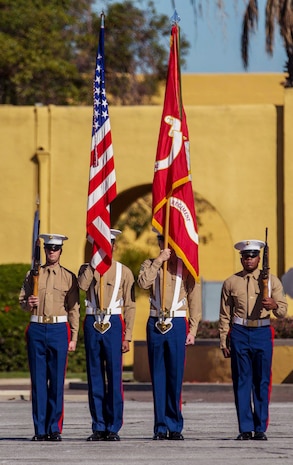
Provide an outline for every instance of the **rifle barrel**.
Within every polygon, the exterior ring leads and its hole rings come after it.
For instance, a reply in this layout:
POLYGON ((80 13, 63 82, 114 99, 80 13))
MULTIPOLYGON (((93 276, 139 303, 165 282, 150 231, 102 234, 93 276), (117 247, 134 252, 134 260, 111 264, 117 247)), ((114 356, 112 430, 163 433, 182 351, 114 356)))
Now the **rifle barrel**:
POLYGON ((263 292, 263 298, 265 298, 269 297, 269 285, 268 287, 269 281, 269 247, 267 242, 268 234, 268 228, 266 228, 265 233, 265 244, 263 252, 262 274, 263 292))

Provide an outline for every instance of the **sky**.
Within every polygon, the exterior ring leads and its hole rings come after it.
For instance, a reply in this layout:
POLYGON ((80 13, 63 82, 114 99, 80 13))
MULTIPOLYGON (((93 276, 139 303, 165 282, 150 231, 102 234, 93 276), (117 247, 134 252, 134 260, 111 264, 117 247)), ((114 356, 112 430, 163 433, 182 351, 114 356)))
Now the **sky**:
MULTIPOLYGON (((286 55, 277 26, 276 28, 274 53, 271 58, 265 50, 265 8, 266 0, 258 0, 259 8, 259 18, 257 32, 251 36, 249 52, 249 65, 247 70, 244 69, 241 58, 241 48, 240 43, 243 13, 248 0, 222 0, 225 6, 225 15, 221 16, 216 6, 216 0, 201 0, 203 5, 203 14, 195 19, 191 0, 174 0, 177 12, 181 19, 179 23, 181 34, 185 34, 190 44, 190 51, 186 58, 186 66, 181 69, 182 73, 242 73, 246 72, 255 73, 275 72, 279 73, 283 72, 286 59, 286 55)), ((153 0, 157 12, 171 17, 174 12, 171 0, 153 0)), ((105 6, 105 0, 95 0, 95 12, 100 13, 105 6)), ((147 5, 147 0, 140 0, 142 4, 147 5)), ((115 1, 123 2, 123 0, 110 0, 115 1)), ((167 49, 170 43, 166 42, 167 49)), ((139 0, 136 0, 139 5, 139 0)))

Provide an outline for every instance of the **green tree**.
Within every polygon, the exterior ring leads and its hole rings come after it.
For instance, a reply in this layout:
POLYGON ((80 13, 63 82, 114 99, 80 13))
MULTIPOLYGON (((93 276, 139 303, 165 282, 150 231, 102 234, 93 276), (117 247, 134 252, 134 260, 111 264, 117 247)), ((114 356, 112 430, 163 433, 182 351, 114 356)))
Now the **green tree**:
MULTIPOLYGON (((105 28, 105 60, 107 95, 110 103, 126 105, 149 103, 152 96, 158 92, 160 82, 166 79, 167 68, 169 53, 169 40, 171 28, 170 19, 167 15, 157 14, 153 1, 139 3, 140 7, 135 6, 134 1, 128 0, 121 3, 109 3, 106 11, 105 28)), ((184 58, 190 45, 182 35, 180 44, 181 52, 181 63, 183 67, 185 63, 184 58)), ((98 24, 96 23, 94 29, 98 30, 98 24)))
MULTIPOLYGON (((92 105, 92 84, 100 23, 100 18, 93 10, 93 0, 0 0, 0 104, 31 105, 36 103, 64 105, 77 104, 92 105)), ((145 9, 140 9, 134 6, 131 0, 123 3, 110 3, 105 11, 106 19, 106 31, 105 50, 107 89, 111 103, 126 104, 141 104, 147 102, 157 92, 160 81, 166 77, 168 53, 168 44, 162 41, 170 32, 170 22, 167 16, 157 15, 152 0, 145 4, 145 9)), ((186 53, 188 42, 182 38, 182 57, 186 53)))
POLYGON ((46 104, 54 103, 59 104, 77 103, 79 99, 79 91, 83 84, 83 80, 76 65, 76 48, 75 43, 83 28, 83 24, 88 22, 91 1, 81 0, 19 0, 0 0, 0 103, 5 104, 25 105, 39 102, 46 104))

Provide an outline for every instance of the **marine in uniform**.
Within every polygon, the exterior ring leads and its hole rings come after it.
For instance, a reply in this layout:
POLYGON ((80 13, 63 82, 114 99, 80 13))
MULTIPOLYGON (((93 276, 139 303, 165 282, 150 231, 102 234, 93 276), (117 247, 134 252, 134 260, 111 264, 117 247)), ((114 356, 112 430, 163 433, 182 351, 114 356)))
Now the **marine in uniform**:
POLYGON ((154 407, 154 423, 153 440, 159 440, 169 439, 174 440, 182 440, 183 418, 181 410, 181 395, 185 362, 186 345, 194 344, 198 326, 201 316, 200 293, 200 287, 175 253, 173 249, 164 248, 164 237, 159 235, 158 240, 161 251, 157 258, 145 260, 141 267, 138 278, 138 284, 141 288, 150 290, 150 315, 147 322, 147 341, 149 362, 152 384, 154 407), (167 260, 165 299, 165 314, 162 320, 161 303, 161 297, 163 278, 163 264, 167 260), (187 321, 187 311, 190 315, 187 321))
POLYGON ((55 234, 41 234, 40 238, 44 239, 44 247, 46 258, 46 264, 40 267, 38 282, 38 296, 33 295, 34 286, 31 272, 27 273, 20 293, 19 300, 21 307, 26 311, 31 312, 30 321, 26 332, 28 357, 31 379, 32 411, 35 434, 31 440, 38 441, 61 441, 64 413, 64 385, 68 352, 75 351, 78 337, 79 323, 79 290, 76 275, 60 265, 63 241, 67 240, 66 236, 55 234))
POLYGON ((240 251, 242 270, 225 280, 222 288, 219 321, 220 347, 225 358, 231 357, 231 366, 235 403, 239 428, 239 434, 236 439, 241 440, 267 440, 266 432, 269 419, 269 404, 271 389, 271 372, 274 332, 270 324, 271 311, 275 317, 280 318, 285 317, 287 310, 287 304, 282 285, 279 279, 273 275, 269 275, 269 296, 264 298, 262 274, 258 267, 260 260, 260 250, 265 246, 264 242, 257 240, 248 240, 236 243, 234 247, 240 251))
MULTIPOLYGON (((123 405, 124 407, 122 376, 122 354, 129 351, 129 344, 132 337, 135 314, 134 277, 130 269, 124 265, 113 260, 110 267, 103 276, 103 284, 102 289, 103 308, 100 308, 101 293, 100 286, 100 274, 92 268, 90 264, 81 265, 78 280, 80 288, 86 292, 86 314, 84 324, 84 335, 88 384, 88 393, 89 407, 92 419, 92 433, 86 440, 91 441, 99 441, 103 440, 114 441, 120 441, 119 431, 123 422, 123 405)), ((116 237, 122 231, 111 229, 111 242, 114 251, 116 237)))

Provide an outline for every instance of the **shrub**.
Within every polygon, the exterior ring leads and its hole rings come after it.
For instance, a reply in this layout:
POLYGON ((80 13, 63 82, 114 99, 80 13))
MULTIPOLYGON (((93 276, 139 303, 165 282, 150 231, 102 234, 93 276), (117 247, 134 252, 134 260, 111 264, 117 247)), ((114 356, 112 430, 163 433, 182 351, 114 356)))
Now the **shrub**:
POLYGON ((0 268, 0 355, 0 371, 28 371, 26 347, 25 340, 25 330, 29 320, 29 315, 24 312, 20 307, 18 301, 18 297, 25 274, 30 267, 24 264, 18 264, 14 265, 1 265, 0 268))
POLYGON ((210 321, 201 321, 199 324, 196 338, 203 339, 212 339, 219 338, 218 323, 218 321, 214 322, 210 321))
MULTIPOLYGON (((29 314, 25 312, 20 308, 18 298, 22 283, 24 279, 26 272, 30 269, 30 265, 22 264, 13 264, 9 265, 0 265, 0 372, 11 372, 15 371, 24 372, 28 371, 27 355, 25 337, 25 331, 29 321, 29 314)), ((79 339, 77 349, 74 353, 70 353, 68 359, 68 371, 73 373, 85 371, 85 355, 82 329, 79 334, 79 339)), ((82 308, 84 307, 84 298, 80 300, 82 308)))
POLYGON ((275 331, 275 338, 282 339, 293 338, 293 318, 287 317, 289 318, 276 319, 272 319, 271 324, 274 327, 275 331))

